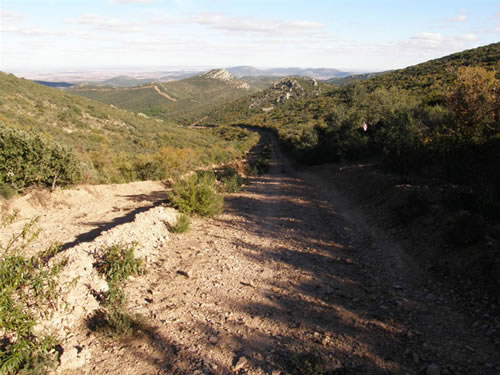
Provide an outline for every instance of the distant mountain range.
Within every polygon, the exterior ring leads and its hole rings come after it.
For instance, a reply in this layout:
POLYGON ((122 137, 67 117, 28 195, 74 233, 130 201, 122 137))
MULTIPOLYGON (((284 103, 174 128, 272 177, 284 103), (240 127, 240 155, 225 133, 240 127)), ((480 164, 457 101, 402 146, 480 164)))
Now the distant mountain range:
POLYGON ((171 80, 167 82, 149 81, 139 80, 140 84, 133 86, 125 86, 125 84, 135 82, 127 77, 119 77, 107 81, 107 85, 102 82, 98 84, 85 83, 68 88, 67 92, 133 111, 160 118, 174 118, 180 121, 190 123, 197 119, 199 113, 204 111, 210 106, 219 105, 255 92, 260 88, 255 88, 242 80, 236 78, 225 69, 215 69, 202 74, 179 80, 171 80), (122 85, 118 87, 110 84, 111 82, 122 85))
MULTIPOLYGON (((30 78, 36 82, 46 86, 59 88, 73 86, 71 85, 89 86, 131 87, 146 84, 153 82, 166 82, 185 79, 202 74, 205 71, 197 70, 187 70, 165 71, 161 71, 138 73, 130 72, 113 75, 108 72, 71 72, 47 74, 27 75, 26 78, 30 78)), ((253 82, 265 82, 267 87, 274 81, 287 76, 300 76, 322 80, 334 79, 338 79, 350 76, 354 73, 342 71, 337 69, 323 68, 298 68, 294 67, 278 68, 269 68, 261 69, 250 66, 237 66, 224 69, 234 76, 248 83, 253 82)))
POLYGON ((297 68, 293 67, 285 68, 278 68, 260 69, 250 66, 239 66, 235 67, 230 67, 225 69, 238 78, 249 76, 253 77, 258 76, 271 76, 275 77, 296 76, 301 76, 324 80, 332 78, 343 78, 351 75, 353 73, 341 71, 337 69, 323 68, 297 68))

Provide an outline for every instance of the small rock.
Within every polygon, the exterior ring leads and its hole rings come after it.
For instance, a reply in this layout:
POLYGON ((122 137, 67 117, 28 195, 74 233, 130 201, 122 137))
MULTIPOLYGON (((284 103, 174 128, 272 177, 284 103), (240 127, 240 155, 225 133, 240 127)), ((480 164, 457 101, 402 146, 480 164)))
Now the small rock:
POLYGON ((271 375, 281 375, 281 370, 273 370, 271 373, 271 375))
POLYGON ((182 270, 178 270, 177 273, 178 274, 186 277, 187 278, 191 277, 190 276, 188 272, 182 270))
POLYGON ((212 337, 209 337, 209 340, 210 344, 214 344, 213 345, 217 344, 218 340, 218 337, 214 336, 210 336, 212 337))
POLYGON ((425 375, 441 375, 440 367, 439 366, 435 364, 432 364, 427 367, 425 375))
POLYGON ((240 357, 234 366, 233 368, 235 372, 239 370, 245 366, 247 365, 248 361, 246 357, 240 357))

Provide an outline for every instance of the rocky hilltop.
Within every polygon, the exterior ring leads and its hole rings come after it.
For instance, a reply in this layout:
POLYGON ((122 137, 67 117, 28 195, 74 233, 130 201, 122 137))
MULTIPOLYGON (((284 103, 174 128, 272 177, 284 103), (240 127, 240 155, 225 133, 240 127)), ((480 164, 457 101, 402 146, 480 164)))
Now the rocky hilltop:
POLYGON ((224 69, 214 69, 200 75, 199 77, 212 79, 221 81, 226 83, 235 88, 244 89, 250 89, 250 87, 247 83, 240 80, 236 78, 230 73, 224 69))
POLYGON ((275 82, 269 89, 263 91, 262 95, 255 95, 249 105, 249 109, 252 109, 262 107, 262 110, 266 112, 272 110, 275 104, 281 104, 291 100, 297 100, 301 98, 318 96, 321 92, 318 82, 314 79, 302 77, 287 77, 275 82))

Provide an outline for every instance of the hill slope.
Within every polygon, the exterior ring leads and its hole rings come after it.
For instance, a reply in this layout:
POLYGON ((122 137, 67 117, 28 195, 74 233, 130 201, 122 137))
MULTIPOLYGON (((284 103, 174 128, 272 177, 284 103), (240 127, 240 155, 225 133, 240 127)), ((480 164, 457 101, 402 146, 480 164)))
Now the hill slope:
POLYGON ((172 122, 154 119, 58 90, 39 85, 31 81, 0 73, 0 129, 13 129, 24 134, 31 133, 52 144, 59 144, 70 150, 80 160, 84 181, 89 182, 125 181, 137 179, 157 179, 183 172, 201 164, 226 160, 239 155, 249 147, 247 134, 238 130, 187 129, 172 122))
POLYGON ((225 70, 217 69, 200 75, 177 81, 152 83, 141 86, 122 88, 82 87, 69 89, 68 92, 134 111, 161 118, 179 118, 188 123, 198 119, 199 113, 211 106, 221 104, 230 100, 244 96, 254 92, 247 83, 235 78, 225 70))

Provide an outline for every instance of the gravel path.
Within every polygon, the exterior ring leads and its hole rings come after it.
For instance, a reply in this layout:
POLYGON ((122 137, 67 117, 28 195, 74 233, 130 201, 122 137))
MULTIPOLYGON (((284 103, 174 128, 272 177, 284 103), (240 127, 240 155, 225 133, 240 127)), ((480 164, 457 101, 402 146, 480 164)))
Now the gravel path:
POLYGON ((104 340, 92 333, 82 345, 91 349, 92 359, 79 372, 83 374, 277 374, 281 373, 314 374, 313 365, 331 374, 498 374, 500 367, 494 347, 470 325, 474 322, 460 313, 444 291, 434 290, 429 276, 406 257, 401 248, 382 233, 368 226, 359 212, 316 173, 295 170, 274 144, 274 160, 269 174, 253 179, 243 192, 226 196, 225 213, 214 219, 194 221, 191 233, 173 236, 165 245, 157 261, 151 266, 147 275, 135 279, 126 287, 130 308, 143 315, 148 326, 143 333, 125 340, 104 340))

